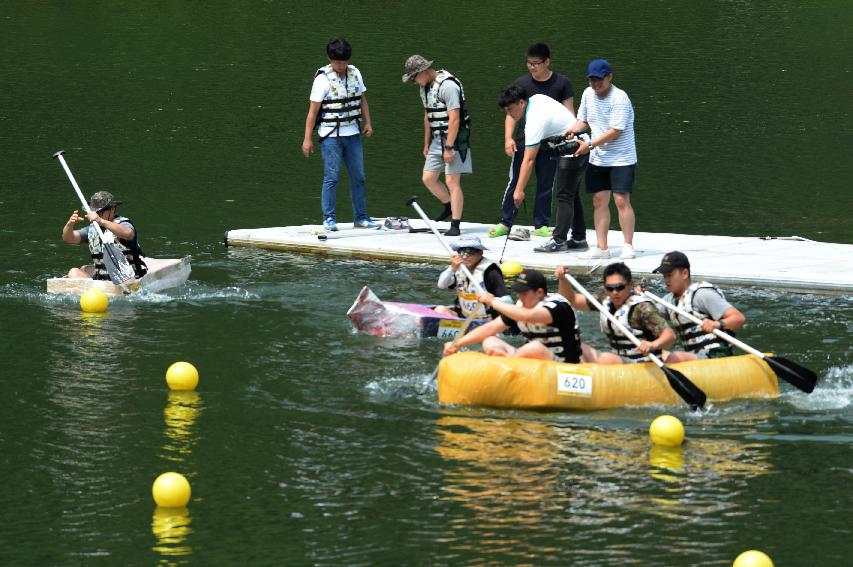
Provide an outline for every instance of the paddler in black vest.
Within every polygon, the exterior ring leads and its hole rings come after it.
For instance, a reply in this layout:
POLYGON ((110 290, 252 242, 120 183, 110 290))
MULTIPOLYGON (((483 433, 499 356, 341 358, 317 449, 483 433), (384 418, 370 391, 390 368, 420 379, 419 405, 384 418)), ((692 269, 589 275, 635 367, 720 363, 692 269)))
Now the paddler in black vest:
POLYGON ((660 304, 656 306, 661 315, 668 317, 686 351, 673 351, 666 357, 666 362, 676 362, 694 360, 698 358, 713 358, 731 356, 733 352, 731 345, 715 336, 712 332, 717 329, 729 332, 742 328, 746 321, 745 315, 727 301, 722 291, 714 285, 703 281, 692 283, 690 263, 686 255, 677 250, 664 255, 659 266, 652 272, 662 274, 669 293, 663 299, 702 320, 702 326, 697 325, 686 318, 660 304))
POLYGON ((105 233, 110 232, 115 238, 115 242, 125 255, 134 270, 137 278, 141 277, 148 271, 142 259, 144 254, 138 241, 136 229, 130 219, 116 215, 116 207, 122 203, 115 200, 111 192, 99 191, 92 195, 89 202, 91 212, 82 217, 76 209, 62 229, 62 241, 71 244, 88 244, 93 263, 79 268, 73 268, 67 273, 67 278, 90 278, 102 280, 111 280, 102 261, 103 255, 101 240, 93 224, 97 223, 105 233), (85 219, 89 220, 92 224, 82 230, 74 230, 75 225, 85 219))
POLYGON ((514 305, 503 302, 489 293, 480 293, 479 300, 499 313, 500 317, 473 330, 456 341, 445 343, 444 355, 452 354, 462 347, 482 342, 484 354, 492 356, 521 357, 575 363, 580 362, 581 352, 580 332, 574 311, 566 299, 557 294, 548 294, 545 276, 540 271, 531 269, 520 272, 511 288, 518 293, 518 301, 514 305), (528 342, 517 349, 495 336, 515 326, 528 342))
POLYGON ((456 290, 456 298, 452 306, 436 306, 434 310, 443 314, 467 318, 473 309, 477 310, 476 319, 494 318, 498 314, 493 310, 489 310, 481 303, 477 299, 483 288, 491 294, 507 302, 513 303, 505 284, 502 271, 496 262, 483 256, 486 248, 477 236, 465 236, 450 244, 455 253, 450 258, 451 265, 440 274, 437 285, 439 288, 456 290), (475 281, 471 282, 459 268, 463 264, 468 268, 475 281))
MULTIPOLYGON (((651 299, 635 293, 630 268, 622 262, 609 264, 603 271, 603 279, 606 296, 600 301, 607 310, 641 341, 637 347, 613 325, 604 314, 600 314, 600 328, 607 337, 614 352, 599 352, 588 345, 584 345, 584 361, 602 364, 617 364, 649 361, 648 354, 652 353, 663 358, 663 349, 671 347, 676 341, 675 334, 660 315, 651 299)), ((576 292, 565 278, 565 268, 561 266, 556 269, 555 274, 560 283, 560 294, 566 298, 575 309, 590 311, 596 309, 589 304, 584 296, 576 292)))

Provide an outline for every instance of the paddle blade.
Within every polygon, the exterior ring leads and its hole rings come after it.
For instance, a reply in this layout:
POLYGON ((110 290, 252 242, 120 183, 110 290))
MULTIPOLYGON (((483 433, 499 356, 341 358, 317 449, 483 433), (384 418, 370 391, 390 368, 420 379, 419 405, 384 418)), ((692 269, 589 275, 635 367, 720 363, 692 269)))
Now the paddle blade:
POLYGON ((660 366, 674 391, 694 410, 703 407, 706 400, 706 396, 704 392, 684 375, 680 372, 671 368, 664 366, 660 366))
POLYGON ((811 370, 803 367, 783 357, 773 356, 765 356, 764 359, 775 373, 778 377, 786 381, 802 391, 810 394, 815 388, 817 381, 817 375, 811 370))
POLYGON ((117 285, 120 285, 127 281, 135 278, 135 271, 128 261, 121 250, 113 243, 104 243, 103 248, 103 262, 112 282, 117 285))

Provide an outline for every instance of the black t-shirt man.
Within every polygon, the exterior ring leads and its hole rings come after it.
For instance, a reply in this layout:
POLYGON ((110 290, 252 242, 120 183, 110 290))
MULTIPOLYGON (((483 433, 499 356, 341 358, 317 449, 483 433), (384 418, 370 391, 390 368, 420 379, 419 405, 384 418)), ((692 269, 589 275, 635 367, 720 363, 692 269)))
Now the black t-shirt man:
MULTIPOLYGON (((574 90, 568 78, 556 72, 552 72, 551 76, 547 79, 543 81, 537 81, 529 73, 517 79, 514 83, 524 89, 528 96, 528 98, 536 94, 543 94, 561 103, 574 96, 574 90)), ((524 130, 525 122, 523 118, 518 123, 516 127, 515 137, 518 147, 524 147, 524 130)))

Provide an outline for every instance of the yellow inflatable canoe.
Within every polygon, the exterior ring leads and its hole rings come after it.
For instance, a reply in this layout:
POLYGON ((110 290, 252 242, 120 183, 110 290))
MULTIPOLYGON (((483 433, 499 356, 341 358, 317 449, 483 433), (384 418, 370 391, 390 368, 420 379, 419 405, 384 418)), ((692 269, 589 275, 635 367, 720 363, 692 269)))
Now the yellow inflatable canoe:
MULTIPOLYGON (((679 404, 684 402, 672 389, 662 371, 653 363, 626 364, 622 365, 572 364, 530 359, 488 356, 478 352, 467 351, 446 357, 439 363, 438 382, 438 396, 441 403, 524 409, 564 409, 591 410, 651 404, 679 404)), ((776 398, 779 393, 778 381, 774 373, 764 361, 752 354, 723 358, 677 363, 668 366, 681 372, 705 392, 709 401, 720 401, 738 398, 776 398)))

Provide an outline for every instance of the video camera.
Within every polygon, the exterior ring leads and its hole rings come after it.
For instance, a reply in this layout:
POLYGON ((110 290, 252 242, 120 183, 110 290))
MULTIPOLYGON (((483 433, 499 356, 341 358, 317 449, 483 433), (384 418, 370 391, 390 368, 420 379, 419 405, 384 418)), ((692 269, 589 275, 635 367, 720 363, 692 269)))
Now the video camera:
POLYGON ((579 149, 579 142, 577 138, 566 139, 562 135, 558 135, 541 139, 540 148, 544 149, 553 159, 568 155, 574 154, 579 149))

